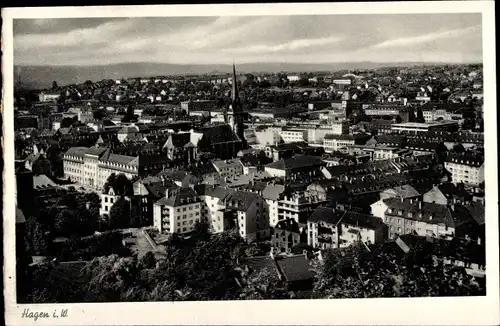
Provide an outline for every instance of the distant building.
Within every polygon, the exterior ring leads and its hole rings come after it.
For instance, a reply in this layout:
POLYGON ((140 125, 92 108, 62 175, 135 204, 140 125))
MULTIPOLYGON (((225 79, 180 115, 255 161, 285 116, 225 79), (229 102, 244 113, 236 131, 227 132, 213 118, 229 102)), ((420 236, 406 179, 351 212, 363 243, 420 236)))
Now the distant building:
POLYGON ((56 92, 41 92, 39 95, 39 101, 42 102, 53 102, 57 101, 60 97, 61 94, 56 92))
POLYGON ((424 123, 410 122, 404 123, 400 123, 392 124, 391 129, 392 131, 397 132, 423 133, 435 131, 450 131, 457 130, 459 124, 455 121, 440 121, 442 122, 424 123))

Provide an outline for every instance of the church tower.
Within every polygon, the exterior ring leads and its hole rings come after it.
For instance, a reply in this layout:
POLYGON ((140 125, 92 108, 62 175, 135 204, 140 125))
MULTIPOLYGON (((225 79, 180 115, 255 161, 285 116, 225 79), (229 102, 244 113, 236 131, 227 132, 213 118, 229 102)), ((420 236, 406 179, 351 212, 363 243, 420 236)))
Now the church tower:
POLYGON ((235 66, 234 61, 233 64, 232 88, 231 93, 231 110, 229 118, 229 123, 232 129, 241 141, 245 143, 244 130, 244 114, 238 92, 237 82, 235 66))

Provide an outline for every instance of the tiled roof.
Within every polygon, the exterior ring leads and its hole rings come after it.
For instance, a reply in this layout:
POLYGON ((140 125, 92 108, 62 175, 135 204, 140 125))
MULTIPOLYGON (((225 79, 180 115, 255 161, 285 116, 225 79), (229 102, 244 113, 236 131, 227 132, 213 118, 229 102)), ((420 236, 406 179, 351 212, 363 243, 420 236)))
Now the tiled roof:
POLYGON ((277 233, 280 230, 284 230, 297 233, 300 233, 299 225, 296 221, 295 219, 285 219, 287 220, 282 220, 277 223, 275 227, 277 233))
POLYGON ((286 281, 290 282, 299 281, 303 281, 312 280, 315 274, 311 271, 311 267, 305 255, 298 255, 294 256, 284 257, 275 261, 281 273, 286 281))
POLYGON ((446 160, 447 162, 465 165, 475 167, 480 167, 484 162, 484 157, 477 155, 470 155, 464 154, 462 155, 450 155, 446 160))
POLYGON ((262 192, 262 196, 264 199, 277 200, 278 200, 279 197, 281 193, 283 193, 285 189, 285 186, 283 185, 267 185, 262 192))
POLYGON ((266 165, 266 167, 271 168, 285 170, 291 170, 309 167, 313 168, 311 167, 326 165, 321 159, 320 157, 307 155, 296 155, 290 158, 281 159, 278 161, 266 165))
POLYGON ((415 197, 419 196, 420 194, 417 190, 410 185, 400 185, 402 186, 397 186, 392 188, 398 195, 404 198, 415 197))
POLYGON ((217 160, 212 162, 213 165, 220 170, 220 169, 238 167, 242 167, 242 165, 241 160, 237 159, 233 159, 231 160, 217 160))
POLYGON ((251 192, 243 191, 236 191, 231 193, 228 197, 225 198, 226 207, 232 209, 236 209, 234 210, 246 212, 254 201, 258 200, 259 195, 251 192))
POLYGON ((50 178, 43 174, 32 177, 34 178, 33 179, 33 187, 34 189, 38 189, 56 186, 56 182, 55 184, 50 178))
POLYGON ((425 223, 438 224, 442 223, 447 226, 456 227, 464 223, 472 220, 472 218, 466 209, 461 205, 455 204, 450 208, 446 206, 433 203, 421 202, 397 198, 391 198, 383 200, 388 207, 385 215, 399 216, 408 219, 427 222, 425 223), (393 212, 389 212, 391 208, 393 212), (410 212, 412 216, 408 216, 410 212))
POLYGON ((202 129, 203 134, 202 138, 204 142, 205 142, 209 145, 235 141, 239 141, 239 139, 231 129, 230 125, 218 125, 210 127, 202 129))
POLYGON ((199 198, 196 192, 192 188, 186 187, 188 188, 182 188, 172 191, 173 193, 167 198, 162 198, 156 202, 157 204, 170 206, 175 207, 184 205, 191 203, 198 202, 199 198))
POLYGON ((331 224, 337 224, 341 217, 337 214, 335 214, 335 212, 333 208, 321 207, 317 207, 314 211, 310 217, 309 216, 308 222, 325 222, 331 224))

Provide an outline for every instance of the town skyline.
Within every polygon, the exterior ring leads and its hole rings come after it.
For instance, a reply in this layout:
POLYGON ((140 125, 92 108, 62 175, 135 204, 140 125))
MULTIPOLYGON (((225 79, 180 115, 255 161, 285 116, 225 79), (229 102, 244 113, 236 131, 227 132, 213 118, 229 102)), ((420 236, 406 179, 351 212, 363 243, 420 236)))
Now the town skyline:
POLYGON ((482 62, 481 14, 398 14, 387 15, 248 16, 194 17, 102 18, 26 19, 14 21, 14 62, 16 66, 95 66, 128 63, 197 64, 228 65, 236 58, 238 64, 269 63, 303 64, 312 62, 319 63, 374 62, 471 63, 482 62))

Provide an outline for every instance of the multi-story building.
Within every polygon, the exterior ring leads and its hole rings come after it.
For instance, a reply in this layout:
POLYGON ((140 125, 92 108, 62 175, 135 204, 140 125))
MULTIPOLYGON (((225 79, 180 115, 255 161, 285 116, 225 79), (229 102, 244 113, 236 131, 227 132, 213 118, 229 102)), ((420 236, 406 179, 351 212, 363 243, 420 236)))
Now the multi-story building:
POLYGON ((364 145, 371 136, 363 134, 353 135, 344 134, 342 135, 336 135, 330 134, 325 136, 323 141, 323 145, 325 152, 330 153, 336 151, 340 151, 349 147, 356 145, 364 145))
POLYGON ((457 121, 437 121, 439 122, 421 123, 416 122, 396 123, 391 125, 391 130, 394 132, 423 133, 426 133, 434 131, 455 131, 458 129, 458 125, 457 121))
POLYGON ((278 223, 283 220, 292 219, 296 221, 301 228, 305 228, 307 224, 307 220, 316 208, 325 202, 325 198, 307 192, 291 191, 291 189, 286 189, 280 196, 277 204, 278 214, 278 223))
POLYGON ((373 216, 347 211, 336 211, 335 209, 326 207, 318 207, 309 218, 307 222, 307 234, 308 244, 313 247, 322 249, 347 247, 356 242, 361 241, 365 243, 383 243, 387 237, 387 226, 378 218, 373 216))
POLYGON ((480 156, 476 155, 452 155, 446 160, 444 165, 447 170, 452 174, 452 182, 456 184, 457 183, 463 183, 469 186, 477 186, 485 180, 484 175, 484 158, 480 156))
POLYGON ((399 116, 403 122, 409 122, 409 112, 408 108, 403 105, 395 104, 390 104, 384 103, 382 104, 364 104, 363 106, 364 114, 371 117, 388 117, 395 118, 399 116))
POLYGON ((255 193, 244 191, 234 191, 224 198, 224 210, 226 222, 226 225, 237 228, 240 236, 248 241, 254 241, 268 238, 270 233, 269 220, 267 214, 267 209, 265 206, 265 202, 262 197, 255 193))
POLYGON ((413 199, 393 198, 389 198, 382 201, 387 205, 387 209, 384 214, 384 222, 389 226, 389 237, 394 238, 399 235, 415 233, 421 236, 440 237, 451 237, 466 234, 470 229, 468 226, 473 220, 469 213, 462 205, 456 204, 452 204, 447 206, 434 203, 428 203, 413 199))
POLYGON ((200 222, 201 220, 202 202, 199 196, 192 188, 186 187, 171 191, 166 191, 165 196, 156 202, 153 209, 153 215, 154 227, 159 230, 160 233, 166 233, 170 234, 174 233, 183 234, 189 233, 194 231, 196 222, 200 222))
POLYGON ((109 176, 114 173, 118 174, 122 173, 130 179, 139 175, 139 157, 120 155, 111 153, 110 149, 102 147, 72 147, 63 155, 63 167, 65 179, 75 182, 83 186, 87 186, 96 189, 102 189, 109 176))
POLYGON ((290 252, 292 248, 300 243, 300 236, 301 234, 298 223, 292 219, 288 219, 279 221, 271 231, 271 247, 280 252, 290 252))
POLYGON ((281 196, 285 189, 285 186, 281 185, 275 185, 271 184, 266 186, 262 192, 262 196, 266 203, 267 213, 269 218, 269 222, 271 227, 275 227, 279 221, 278 208, 278 202, 281 196))
POLYGON ((230 160, 221 160, 213 161, 212 163, 219 176, 223 178, 227 178, 229 179, 237 177, 243 174, 243 165, 240 159, 232 159, 230 160))
POLYGON ((295 176, 313 177, 316 175, 320 175, 322 167, 326 166, 326 163, 322 161, 320 157, 316 156, 304 155, 295 155, 295 156, 288 158, 281 159, 278 161, 269 164, 265 166, 265 171, 269 173, 272 177, 291 178, 295 176))
POLYGON ((284 129, 279 132, 280 137, 282 138, 285 143, 302 142, 307 141, 307 130, 301 129, 284 129))

